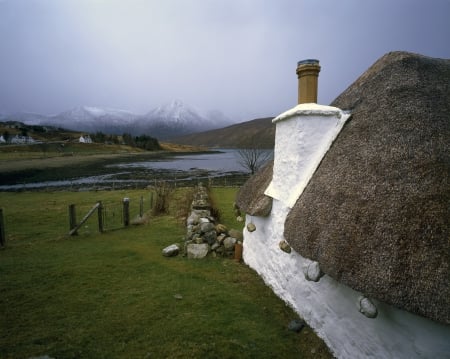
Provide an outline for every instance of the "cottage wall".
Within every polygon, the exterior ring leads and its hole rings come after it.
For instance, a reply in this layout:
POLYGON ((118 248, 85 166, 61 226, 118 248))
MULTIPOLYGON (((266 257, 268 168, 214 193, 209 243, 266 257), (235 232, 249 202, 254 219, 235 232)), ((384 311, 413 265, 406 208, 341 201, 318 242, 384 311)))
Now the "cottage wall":
POLYGON ((365 310, 359 304, 363 295, 324 274, 317 282, 307 276, 308 270, 317 264, 303 257, 292 249, 289 253, 280 249, 280 242, 285 240, 283 235, 286 216, 299 196, 348 117, 338 109, 312 104, 302 104, 273 120, 277 124, 272 182, 264 193, 273 198, 271 214, 266 217, 247 216, 246 222, 254 224, 257 229, 251 232, 244 230, 244 243, 243 260, 259 273, 266 283, 302 317, 325 341, 334 355, 340 358, 448 358, 450 351, 450 327, 396 308, 372 299, 377 311, 376 318, 368 318, 360 312, 365 310), (312 148, 307 144, 312 142, 320 144, 312 148), (314 126, 312 120, 320 121, 320 126, 314 126), (316 138, 317 133, 322 135, 321 139, 316 138))

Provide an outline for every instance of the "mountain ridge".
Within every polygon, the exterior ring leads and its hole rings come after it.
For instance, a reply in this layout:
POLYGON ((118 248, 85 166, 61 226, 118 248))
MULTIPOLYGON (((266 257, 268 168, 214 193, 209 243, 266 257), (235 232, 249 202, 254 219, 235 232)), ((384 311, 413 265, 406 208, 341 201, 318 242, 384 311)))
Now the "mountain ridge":
POLYGON ((232 122, 217 111, 219 115, 215 118, 202 116, 197 109, 184 103, 180 100, 173 101, 153 109, 145 114, 141 115, 124 110, 89 106, 78 106, 55 115, 45 115, 28 112, 20 112, 0 115, 0 121, 19 121, 31 125, 45 125, 66 128, 72 130, 90 132, 103 132, 111 134, 118 134, 129 133, 133 135, 140 135, 145 134, 163 140, 169 138, 226 126, 232 122))
POLYGON ((226 127, 182 136, 169 139, 168 142, 186 145, 198 145, 213 148, 256 148, 273 149, 275 140, 275 125, 271 124, 274 117, 265 117, 231 125, 226 127))

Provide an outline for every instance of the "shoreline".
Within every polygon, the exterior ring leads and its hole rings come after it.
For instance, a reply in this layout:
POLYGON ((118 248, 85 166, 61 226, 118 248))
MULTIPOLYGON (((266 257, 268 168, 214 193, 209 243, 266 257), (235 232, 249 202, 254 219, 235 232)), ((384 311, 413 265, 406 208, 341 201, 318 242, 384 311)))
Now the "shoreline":
POLYGON ((76 154, 72 156, 60 156, 37 159, 25 158, 21 160, 0 160, 0 166, 2 170, 0 174, 0 192, 11 192, 52 190, 97 190, 101 189, 110 190, 128 188, 144 188, 152 185, 156 181, 167 181, 177 185, 186 185, 190 186, 201 181, 215 182, 227 185, 228 184, 240 185, 248 178, 248 174, 242 171, 217 171, 192 168, 188 170, 172 169, 130 168, 124 169, 114 165, 125 161, 142 162, 150 160, 165 160, 175 156, 198 154, 218 153, 222 151, 214 150, 210 151, 181 151, 175 152, 163 151, 128 153, 92 154, 88 155, 76 154))

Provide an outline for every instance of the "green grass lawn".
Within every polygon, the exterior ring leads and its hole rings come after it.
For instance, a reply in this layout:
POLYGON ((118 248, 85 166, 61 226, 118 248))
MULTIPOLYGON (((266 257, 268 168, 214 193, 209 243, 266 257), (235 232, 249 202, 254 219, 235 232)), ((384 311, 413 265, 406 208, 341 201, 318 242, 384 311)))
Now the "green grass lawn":
MULTIPOLYGON (((87 221, 77 236, 67 237, 69 226, 67 205, 75 203, 80 210, 78 218, 98 200, 108 203, 119 203, 123 197, 129 197, 133 204, 142 196, 148 201, 149 191, 137 191, 26 193, 0 193, 0 207, 4 209, 7 245, 0 253, 0 358, 26 358, 42 355, 58 358, 323 358, 331 357, 323 343, 308 327, 299 333, 290 332, 286 327, 297 315, 267 287, 255 272, 244 264, 221 258, 208 258, 201 260, 189 260, 182 256, 167 258, 162 256, 161 251, 165 246, 181 241, 185 232, 182 215, 187 202, 185 190, 175 192, 168 215, 153 217, 146 224, 99 233, 95 216, 87 221)), ((234 221, 232 206, 236 189, 220 188, 213 190, 214 201, 220 209, 223 223, 230 228, 241 229, 243 225, 234 221)), ((136 213, 136 207, 132 206, 132 213, 136 213)))

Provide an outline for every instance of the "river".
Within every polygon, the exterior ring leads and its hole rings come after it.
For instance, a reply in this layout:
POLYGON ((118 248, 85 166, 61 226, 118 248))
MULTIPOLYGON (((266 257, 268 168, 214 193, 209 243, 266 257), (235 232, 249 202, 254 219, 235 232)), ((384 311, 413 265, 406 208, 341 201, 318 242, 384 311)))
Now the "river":
POLYGON ((144 161, 140 162, 121 163, 108 166, 111 167, 115 167, 123 169, 139 168, 146 169, 169 170, 185 171, 200 170, 209 171, 222 174, 229 172, 244 172, 244 168, 238 163, 238 155, 237 150, 225 149, 215 152, 200 154, 187 154, 174 156, 169 159, 144 161))

